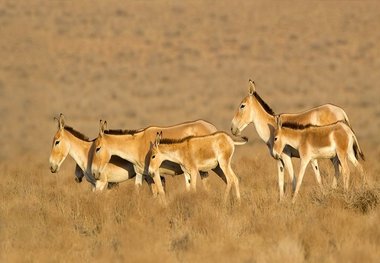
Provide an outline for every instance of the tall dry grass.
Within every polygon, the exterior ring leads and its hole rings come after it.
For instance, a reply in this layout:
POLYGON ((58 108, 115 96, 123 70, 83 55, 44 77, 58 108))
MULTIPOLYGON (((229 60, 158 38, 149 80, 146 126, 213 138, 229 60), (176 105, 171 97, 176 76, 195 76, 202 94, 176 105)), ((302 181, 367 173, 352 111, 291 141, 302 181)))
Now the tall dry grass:
POLYGON ((165 262, 188 262, 193 261, 212 262, 375 262, 379 257, 380 231, 378 224, 380 217, 379 206, 380 188, 372 182, 366 187, 362 187, 354 172, 352 189, 347 193, 329 188, 330 177, 325 175, 330 170, 322 164, 326 193, 319 191, 312 173, 307 174, 297 204, 291 205, 289 195, 284 203, 279 203, 274 165, 265 161, 266 157, 258 155, 254 158, 242 157, 233 162, 241 183, 242 203, 239 207, 232 198, 227 205, 222 204, 223 183, 214 173, 210 174, 211 191, 205 192, 199 184, 198 193, 185 193, 183 177, 167 177, 169 203, 167 208, 162 207, 157 200, 152 198, 147 186, 143 186, 139 194, 135 193, 133 181, 121 184, 118 188, 101 193, 92 193, 87 183, 78 184, 73 181, 72 164, 67 164, 59 175, 51 175, 43 164, 29 169, 12 169, 3 165, 0 189, 0 262, 68 262, 73 261, 94 262, 150 262, 158 260, 165 262))

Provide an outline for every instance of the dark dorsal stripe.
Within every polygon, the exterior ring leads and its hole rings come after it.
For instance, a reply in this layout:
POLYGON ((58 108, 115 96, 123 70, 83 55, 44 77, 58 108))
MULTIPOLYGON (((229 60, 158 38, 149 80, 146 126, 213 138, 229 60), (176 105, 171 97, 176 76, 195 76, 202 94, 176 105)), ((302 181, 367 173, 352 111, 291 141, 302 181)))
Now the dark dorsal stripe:
POLYGON ((259 96, 257 92, 254 92, 253 95, 264 109, 267 113, 273 116, 274 114, 275 116, 275 113, 265 101, 259 96))
POLYGON ((188 136, 180 139, 176 139, 164 138, 160 140, 160 144, 172 144, 181 143, 195 136, 188 136))
POLYGON ((297 130, 301 130, 310 128, 314 128, 330 126, 334 125, 340 122, 345 123, 344 121, 338 121, 333 123, 325 125, 317 125, 309 123, 307 124, 303 124, 288 122, 283 123, 282 126, 284 128, 288 128, 297 130))
POLYGON ((105 130, 104 132, 105 134, 114 135, 133 135, 141 131, 142 130, 128 130, 116 129, 113 129, 109 130, 105 130))
POLYGON ((319 127, 315 125, 308 123, 310 124, 303 124, 288 122, 286 122, 282 124, 283 129, 284 128, 288 128, 297 130, 301 130, 306 129, 312 127, 319 127))
POLYGON ((85 141, 90 142, 91 140, 86 136, 80 132, 69 126, 66 126, 63 128, 77 138, 85 141))

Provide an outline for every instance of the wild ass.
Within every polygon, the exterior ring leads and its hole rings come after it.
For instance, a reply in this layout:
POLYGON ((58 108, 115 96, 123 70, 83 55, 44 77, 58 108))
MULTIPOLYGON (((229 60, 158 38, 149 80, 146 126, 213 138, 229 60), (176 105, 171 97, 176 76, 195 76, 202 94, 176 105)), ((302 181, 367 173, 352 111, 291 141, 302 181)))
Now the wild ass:
MULTIPOLYGON (((242 145, 248 141, 237 142, 224 132, 217 132, 209 135, 199 136, 191 136, 178 140, 166 139, 162 139, 162 131, 157 134, 152 150, 149 166, 149 172, 155 178, 159 178, 159 168, 165 159, 171 161, 180 165, 185 174, 189 175, 190 179, 191 189, 196 192, 196 181, 199 171, 207 171, 212 170, 220 176, 226 184, 226 188, 224 197, 224 201, 226 202, 232 185, 234 185, 237 199, 240 201, 239 181, 231 167, 231 162, 235 147, 235 145, 242 145)), ((164 191, 158 187, 159 194, 164 191)))
POLYGON ((54 136, 49 160, 51 173, 57 173, 59 170, 61 165, 69 154, 76 162, 75 177, 76 182, 81 182, 84 176, 92 185, 94 190, 102 190, 110 183, 118 183, 133 178, 136 174, 131 163, 116 156, 112 157, 109 164, 104 171, 101 177, 97 178, 93 177, 89 168, 89 158, 93 144, 93 140, 91 140, 86 136, 71 127, 65 126, 64 115, 60 114, 59 118, 55 118, 58 122, 58 129, 54 136))
MULTIPOLYGON (((251 123, 253 123, 259 136, 266 144, 270 153, 273 157, 272 152, 274 135, 274 131, 276 124, 273 110, 268 105, 259 95, 256 91, 255 83, 251 80, 249 80, 249 94, 242 101, 232 120, 231 131, 233 135, 238 135, 251 123)), ((299 113, 287 114, 282 114, 282 118, 284 122, 296 122, 300 124, 307 124, 311 123, 317 125, 325 125, 340 121, 346 122, 349 126, 349 121, 347 116, 343 109, 337 106, 330 104, 325 104, 299 113)), ((290 146, 285 146, 284 151, 281 155, 281 161, 277 159, 278 175, 278 181, 280 193, 280 200, 283 200, 284 190, 284 165, 287 170, 292 183, 293 193, 296 185, 296 180, 291 160, 292 157, 299 158, 299 152, 290 146)), ((318 183, 321 184, 321 179, 318 164, 316 160, 312 160, 311 163, 318 183)), ((335 178, 333 184, 336 183, 335 178)))
MULTIPOLYGON (((151 142, 154 141, 157 132, 163 130, 168 137, 177 139, 193 135, 206 135, 217 131, 216 127, 210 123, 203 120, 198 120, 167 127, 159 127, 153 126, 138 130, 106 130, 107 122, 101 123, 99 135, 95 141, 95 150, 92 162, 92 174, 96 177, 103 173, 112 155, 116 155, 132 163, 136 172, 136 185, 141 185, 141 177, 148 176, 148 168, 147 164, 150 159, 149 153, 152 146, 151 142)), ((183 173, 179 165, 169 162, 164 162, 161 168, 171 171, 175 174, 181 174, 183 173)), ((154 181, 158 188, 162 186, 157 177, 154 181)), ((189 189, 189 179, 185 176, 186 189, 189 189)), ((207 177, 208 173, 201 173, 204 179, 207 177)))
POLYGON ((273 155, 278 159, 282 158, 285 145, 289 145, 298 151, 301 163, 295 191, 292 202, 294 203, 298 194, 302 182, 306 167, 310 161, 317 159, 326 158, 330 159, 337 158, 334 162, 336 177, 338 177, 339 171, 339 163, 342 169, 344 189, 347 190, 349 185, 349 176, 350 172, 347 160, 348 158, 358 170, 364 180, 364 174, 362 166, 358 161, 358 153, 364 161, 364 155, 361 149, 354 133, 349 126, 342 122, 338 122, 325 126, 303 125, 291 123, 282 124, 282 116, 280 115, 276 120, 277 126, 274 135, 273 155))

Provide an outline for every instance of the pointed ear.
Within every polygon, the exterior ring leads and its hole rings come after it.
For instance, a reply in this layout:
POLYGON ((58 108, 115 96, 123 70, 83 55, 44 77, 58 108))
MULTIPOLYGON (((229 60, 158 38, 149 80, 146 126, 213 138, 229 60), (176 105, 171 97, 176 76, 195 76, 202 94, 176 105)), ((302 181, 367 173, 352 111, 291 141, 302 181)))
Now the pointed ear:
POLYGON ((101 120, 100 119, 99 126, 99 136, 102 137, 104 135, 105 127, 106 122, 104 122, 101 120))
POLYGON ((282 124, 281 117, 280 115, 276 115, 275 117, 275 121, 277 125, 277 128, 281 129, 282 128, 282 124))
POLYGON ((162 136, 162 131, 158 132, 157 132, 155 140, 155 147, 159 146, 162 136))
POLYGON ((250 79, 249 82, 249 95, 253 95, 256 91, 256 89, 254 81, 250 79))
POLYGON ((58 122, 58 129, 62 130, 63 128, 64 130, 65 125, 64 116, 61 112, 59 118, 55 118, 58 122))

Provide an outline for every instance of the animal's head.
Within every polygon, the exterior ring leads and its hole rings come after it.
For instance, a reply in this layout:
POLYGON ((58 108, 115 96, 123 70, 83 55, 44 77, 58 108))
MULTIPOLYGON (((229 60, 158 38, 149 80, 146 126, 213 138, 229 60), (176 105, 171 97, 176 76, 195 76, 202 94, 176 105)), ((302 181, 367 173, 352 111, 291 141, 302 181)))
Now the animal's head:
POLYGON ((282 132, 283 132, 282 125, 281 117, 280 115, 276 115, 275 117, 276 127, 274 133, 273 150, 272 148, 273 154, 273 155, 276 159, 280 159, 281 153, 282 153, 285 146, 285 143, 283 139, 282 132))
POLYGON ((99 134, 93 144, 92 161, 91 169, 93 174, 95 178, 98 178, 110 160, 111 159, 111 155, 109 150, 107 146, 107 140, 104 132, 107 128, 107 122, 105 121, 100 120, 99 134))
POLYGON ((149 166, 149 173, 153 175, 154 174, 158 172, 159 168, 163 161, 162 158, 159 147, 160 141, 162 137, 162 131, 158 132, 157 131, 156 137, 154 142, 152 142, 152 146, 150 159, 149 166))
POLYGON ((57 121, 58 125, 58 129, 54 136, 52 144, 51 152, 49 160, 50 165, 50 169, 52 173, 55 173, 59 171, 61 165, 67 156, 70 150, 70 143, 68 139, 67 138, 66 132, 64 128, 65 126, 64 117, 62 113, 61 113, 59 117, 60 118, 53 118, 57 121))
POLYGON ((244 130, 247 125, 253 121, 253 117, 252 104, 253 102, 252 97, 253 95, 256 91, 255 83, 251 80, 249 80, 249 82, 248 95, 241 101, 232 121, 231 127, 231 131, 233 135, 240 135, 240 133, 244 130))

